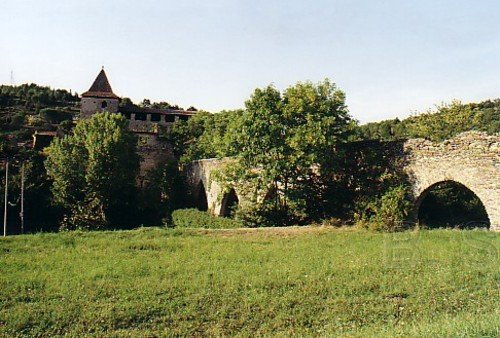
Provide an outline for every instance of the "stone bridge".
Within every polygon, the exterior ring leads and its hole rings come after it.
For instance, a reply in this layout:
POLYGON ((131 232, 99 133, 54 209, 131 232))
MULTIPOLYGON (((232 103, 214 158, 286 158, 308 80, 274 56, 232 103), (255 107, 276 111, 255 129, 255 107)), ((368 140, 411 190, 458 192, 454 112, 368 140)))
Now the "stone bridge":
POLYGON ((446 141, 439 143, 435 143, 422 139, 412 139, 404 142, 405 170, 409 176, 412 183, 415 202, 415 217, 417 217, 418 208, 428 192, 437 184, 448 181, 452 181, 463 185, 475 194, 482 202, 490 221, 490 229, 500 231, 500 136, 491 136, 477 132, 466 132, 446 141))
MULTIPOLYGON (((414 218, 417 219, 420 204, 428 192, 439 183, 451 181, 461 184, 474 193, 481 201, 484 206, 489 218, 491 230, 500 231, 500 135, 493 136, 478 132, 466 132, 444 142, 436 143, 423 139, 413 139, 402 141, 395 156, 401 157, 404 171, 408 176, 411 183, 414 203, 414 218)), ((244 202, 243 193, 236 187, 229 189, 223 189, 213 177, 213 173, 220 168, 229 160, 205 159, 191 163, 187 170, 189 186, 194 200, 199 209, 210 211, 214 215, 223 216, 228 214, 231 205, 244 202)))
POLYGON ((230 213, 230 208, 235 204, 244 203, 243 192, 236 186, 229 189, 225 189, 217 181, 214 174, 223 168, 225 164, 229 163, 231 159, 203 159, 191 162, 186 171, 187 173, 188 185, 194 206, 201 210, 208 211, 217 216, 224 216, 230 213))

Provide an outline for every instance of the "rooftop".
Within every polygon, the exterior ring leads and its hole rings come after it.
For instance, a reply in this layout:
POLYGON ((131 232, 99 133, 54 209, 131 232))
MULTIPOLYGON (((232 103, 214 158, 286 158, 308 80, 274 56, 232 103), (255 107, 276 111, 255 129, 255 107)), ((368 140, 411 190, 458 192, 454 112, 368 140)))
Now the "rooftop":
POLYGON ((85 97, 110 98, 115 99, 119 99, 119 97, 113 93, 112 89, 110 85, 104 69, 102 69, 98 75, 94 82, 88 91, 84 93, 80 96, 85 97))
POLYGON ((122 106, 124 107, 119 107, 119 112, 124 113, 142 113, 151 114, 170 115, 174 114, 175 115, 184 115, 188 116, 197 115, 195 114, 199 112, 197 111, 190 111, 170 109, 162 109, 150 108, 134 106, 122 106))

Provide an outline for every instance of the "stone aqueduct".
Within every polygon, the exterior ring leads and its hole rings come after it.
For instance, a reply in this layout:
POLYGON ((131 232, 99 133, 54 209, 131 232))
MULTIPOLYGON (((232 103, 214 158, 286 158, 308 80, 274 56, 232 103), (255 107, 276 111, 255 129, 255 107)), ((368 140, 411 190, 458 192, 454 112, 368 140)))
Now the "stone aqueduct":
MULTIPOLYGON (((444 142, 436 143, 422 139, 410 139, 403 143, 402 151, 398 156, 402 156, 403 169, 411 180, 414 205, 414 217, 417 217, 419 205, 429 190, 438 183, 449 181, 457 182, 471 190, 483 203, 489 218, 491 230, 500 231, 500 135, 493 136, 478 132, 466 132, 444 142)), ((209 159, 192 162, 187 171, 190 190, 195 199, 204 201, 208 210, 215 215, 225 215, 230 193, 238 195, 240 203, 244 203, 241 192, 239 193, 236 187, 230 192, 224 190, 212 176, 215 170, 220 169, 225 160, 209 159)))

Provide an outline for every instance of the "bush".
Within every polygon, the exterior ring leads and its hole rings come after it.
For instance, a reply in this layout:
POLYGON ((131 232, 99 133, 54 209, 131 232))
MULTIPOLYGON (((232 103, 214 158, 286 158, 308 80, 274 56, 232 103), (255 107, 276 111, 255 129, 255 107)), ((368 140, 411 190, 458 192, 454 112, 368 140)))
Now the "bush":
POLYGON ((24 113, 15 113, 11 118, 10 127, 14 129, 17 129, 21 127, 25 122, 26 118, 24 113))
POLYGON ((407 219, 411 205, 409 201, 405 187, 400 186, 389 189, 377 200, 369 205, 365 211, 365 214, 358 218, 357 222, 358 226, 372 230, 381 231, 399 231, 408 227, 407 219))
POLYGON ((216 217, 211 215, 206 212, 195 209, 177 209, 172 214, 172 219, 173 225, 177 227, 198 228, 223 229, 243 227, 240 221, 233 219, 220 217, 216 217))
POLYGON ((344 221, 342 219, 334 217, 330 217, 332 218, 328 218, 323 220, 322 219, 321 226, 332 227, 341 227, 345 225, 344 221))
POLYGON ((236 210, 235 217, 240 220, 245 227, 255 228, 258 227, 272 227, 290 225, 295 224, 289 219, 292 219, 287 211, 282 209, 277 209, 270 203, 264 200, 264 203, 249 205, 242 207, 241 206, 236 210))
POLYGON ((40 127, 44 125, 45 124, 45 120, 41 117, 38 115, 28 115, 27 118, 27 123, 29 126, 36 127, 40 127))
POLYGON ((67 120, 71 121, 72 119, 72 114, 66 111, 58 109, 44 108, 46 109, 41 109, 39 114, 41 118, 45 120, 47 122, 53 124, 58 124, 62 122, 67 120))

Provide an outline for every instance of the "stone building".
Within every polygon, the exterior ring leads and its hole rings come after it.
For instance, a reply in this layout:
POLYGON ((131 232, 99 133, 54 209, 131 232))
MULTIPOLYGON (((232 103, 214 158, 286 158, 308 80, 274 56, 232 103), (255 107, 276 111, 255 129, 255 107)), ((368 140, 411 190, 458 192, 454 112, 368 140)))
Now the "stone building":
POLYGON ((123 115, 129 122, 129 128, 138 138, 138 152, 141 157, 141 162, 139 184, 141 185, 145 178, 147 172, 161 162, 173 158, 172 148, 169 143, 161 138, 163 132, 167 130, 175 121, 182 120, 187 120, 197 112, 171 109, 159 109, 144 107, 139 107, 134 105, 124 106, 120 106, 120 97, 114 93, 104 70, 102 68, 89 90, 82 94, 80 118, 87 118, 98 112, 106 111, 123 115))
POLYGON ((104 69, 102 69, 95 80, 90 89, 82 94, 81 103, 81 108, 80 117, 85 118, 89 117, 93 114, 100 111, 108 111, 113 113, 117 113, 119 108, 119 97, 113 93, 113 92, 106 75, 104 69))

